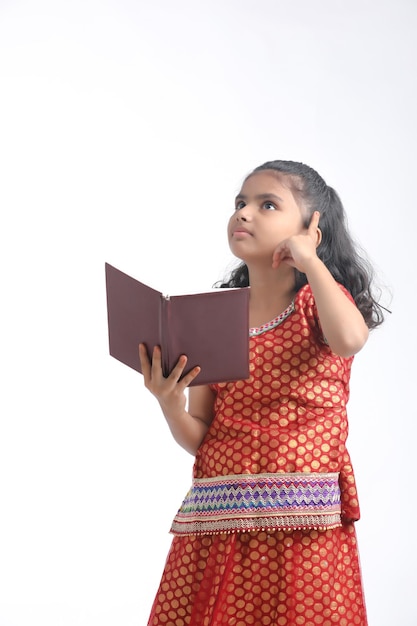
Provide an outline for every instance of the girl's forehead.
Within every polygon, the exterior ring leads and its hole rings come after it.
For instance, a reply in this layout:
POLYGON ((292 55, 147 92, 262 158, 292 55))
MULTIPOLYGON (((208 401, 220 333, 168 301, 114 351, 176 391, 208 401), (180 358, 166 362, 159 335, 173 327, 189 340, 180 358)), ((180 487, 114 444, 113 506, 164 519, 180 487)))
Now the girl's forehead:
POLYGON ((269 194, 277 196, 284 202, 291 204, 295 203, 301 212, 306 216, 308 212, 301 196, 299 187, 301 182, 290 175, 276 170, 262 170, 251 174, 246 178, 237 197, 248 197, 265 196, 269 194))
POLYGON ((270 189, 271 191, 279 189, 285 191, 286 194, 291 193, 292 196, 289 178, 282 173, 269 170, 264 170, 264 171, 252 173, 244 181, 241 190, 242 193, 246 192, 254 192, 260 189, 264 192, 270 189))

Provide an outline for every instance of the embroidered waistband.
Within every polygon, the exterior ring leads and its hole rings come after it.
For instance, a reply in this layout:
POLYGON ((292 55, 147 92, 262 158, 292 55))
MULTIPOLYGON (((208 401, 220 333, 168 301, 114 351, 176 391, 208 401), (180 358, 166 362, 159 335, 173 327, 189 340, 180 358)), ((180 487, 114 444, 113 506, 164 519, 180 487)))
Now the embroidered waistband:
POLYGON ((311 529, 323 530, 336 527, 341 525, 341 500, 338 473, 277 473, 254 475, 250 474, 236 475, 202 479, 194 479, 193 484, 172 523, 171 532, 176 535, 199 535, 250 531, 255 530, 282 530, 311 529))

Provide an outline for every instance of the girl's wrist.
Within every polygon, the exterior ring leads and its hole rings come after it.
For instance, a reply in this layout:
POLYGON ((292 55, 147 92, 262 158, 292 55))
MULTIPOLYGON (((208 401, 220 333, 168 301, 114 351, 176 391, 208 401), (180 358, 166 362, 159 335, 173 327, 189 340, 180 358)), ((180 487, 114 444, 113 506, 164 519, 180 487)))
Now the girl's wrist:
POLYGON ((318 273, 323 271, 323 269, 327 271, 326 267, 319 257, 315 254, 310 257, 304 265, 304 269, 303 271, 306 275, 309 279, 309 275, 314 275, 318 273))

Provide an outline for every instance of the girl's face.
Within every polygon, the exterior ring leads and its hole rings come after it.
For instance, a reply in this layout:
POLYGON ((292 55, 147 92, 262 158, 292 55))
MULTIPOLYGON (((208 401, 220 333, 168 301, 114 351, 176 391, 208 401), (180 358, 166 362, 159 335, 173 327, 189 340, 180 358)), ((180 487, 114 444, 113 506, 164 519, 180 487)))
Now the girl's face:
POLYGON ((269 266, 272 262, 272 255, 278 244, 292 236, 305 230, 302 210, 296 202, 290 188, 271 171, 266 170, 251 175, 244 183, 235 201, 235 211, 229 220, 228 229, 229 246, 234 255, 247 263, 265 260, 269 266))

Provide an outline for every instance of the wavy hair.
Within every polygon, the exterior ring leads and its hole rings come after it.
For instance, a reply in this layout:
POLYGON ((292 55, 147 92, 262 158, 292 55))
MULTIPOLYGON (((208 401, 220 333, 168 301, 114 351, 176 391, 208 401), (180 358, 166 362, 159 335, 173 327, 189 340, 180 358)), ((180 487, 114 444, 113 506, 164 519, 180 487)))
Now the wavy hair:
MULTIPOLYGON (((304 226, 308 227, 311 217, 316 210, 320 212, 320 221, 319 226, 322 233, 322 239, 317 249, 317 254, 337 282, 341 283, 351 294, 369 329, 377 328, 384 320, 383 307, 373 295, 374 274, 373 269, 363 253, 360 253, 348 230, 345 212, 341 201, 335 190, 326 184, 322 177, 312 168, 302 163, 291 161, 274 160, 266 162, 253 170, 245 180, 254 174, 265 170, 273 172, 282 182, 288 185, 296 200, 305 210, 304 226)), ((221 283, 219 287, 249 287, 249 273, 246 263, 242 263, 231 272, 229 279, 221 283)), ((308 282, 305 274, 295 270, 295 290, 297 291, 308 282)))

